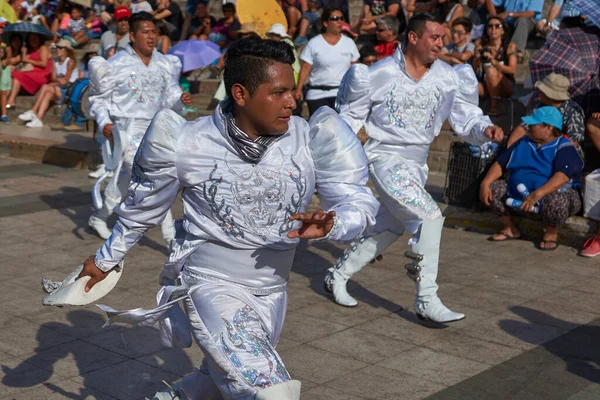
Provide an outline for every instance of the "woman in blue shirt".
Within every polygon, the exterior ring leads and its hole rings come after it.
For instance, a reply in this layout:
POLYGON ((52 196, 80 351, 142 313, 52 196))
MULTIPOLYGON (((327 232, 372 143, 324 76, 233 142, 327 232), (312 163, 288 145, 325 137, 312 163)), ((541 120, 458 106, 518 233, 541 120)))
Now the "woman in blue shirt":
POLYGON ((519 238, 521 234, 509 213, 510 208, 506 204, 507 198, 523 201, 518 210, 525 212, 533 212, 538 207, 547 230, 538 248, 545 251, 555 250, 558 246, 558 229, 568 217, 577 213, 581 207, 581 198, 577 190, 583 163, 574 145, 562 135, 562 114, 554 107, 547 106, 537 109, 532 116, 522 118, 530 128, 529 134, 514 144, 504 152, 492 166, 481 184, 480 197, 483 203, 489 206, 500 218, 505 228, 489 239, 493 241, 501 241, 519 238), (520 184, 524 185, 530 194, 523 196, 517 188, 520 184), (502 180, 503 173, 508 171, 508 180, 502 180))

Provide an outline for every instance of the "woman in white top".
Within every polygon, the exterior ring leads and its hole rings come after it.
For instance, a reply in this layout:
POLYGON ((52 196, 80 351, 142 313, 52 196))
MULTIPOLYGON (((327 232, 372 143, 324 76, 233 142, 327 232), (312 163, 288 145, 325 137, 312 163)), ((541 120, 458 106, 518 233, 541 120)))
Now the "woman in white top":
POLYGON ((22 121, 27 121, 26 127, 43 127, 42 118, 52 102, 60 102, 66 95, 68 87, 77 79, 78 75, 74 58, 74 52, 71 43, 67 40, 62 39, 56 44, 58 56, 52 66, 51 81, 40 88, 37 100, 33 108, 17 117, 22 121))
POLYGON ((322 33, 309 41, 300 57, 302 64, 299 75, 295 98, 300 101, 303 97, 302 88, 308 78, 306 101, 311 115, 320 107, 326 105, 333 108, 335 104, 335 100, 343 77, 352 64, 357 62, 360 57, 357 47, 353 40, 342 34, 344 19, 342 11, 336 8, 324 8, 321 18, 323 24, 322 33))

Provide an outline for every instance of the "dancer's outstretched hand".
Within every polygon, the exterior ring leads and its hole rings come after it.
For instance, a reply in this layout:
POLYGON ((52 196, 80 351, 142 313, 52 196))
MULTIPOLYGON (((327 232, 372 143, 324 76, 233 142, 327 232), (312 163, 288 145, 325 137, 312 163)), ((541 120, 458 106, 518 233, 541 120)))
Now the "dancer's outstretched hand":
POLYGON ((84 262, 84 266, 79 278, 86 276, 90 276, 91 278, 86 285, 85 290, 86 293, 90 291, 93 286, 97 283, 105 279, 109 272, 104 272, 98 268, 95 264, 94 260, 96 255, 92 255, 84 262))
POLYGON ((322 210, 309 213, 304 213, 294 214, 288 218, 292 221, 302 221, 302 226, 297 230, 290 231, 287 236, 290 238, 312 239, 321 238, 327 235, 331 230, 333 228, 334 222, 335 211, 331 211, 327 213, 322 210))
POLYGON ((484 135, 493 142, 496 143, 501 143, 504 138, 504 133, 501 127, 493 125, 486 128, 485 132, 484 130, 484 135))

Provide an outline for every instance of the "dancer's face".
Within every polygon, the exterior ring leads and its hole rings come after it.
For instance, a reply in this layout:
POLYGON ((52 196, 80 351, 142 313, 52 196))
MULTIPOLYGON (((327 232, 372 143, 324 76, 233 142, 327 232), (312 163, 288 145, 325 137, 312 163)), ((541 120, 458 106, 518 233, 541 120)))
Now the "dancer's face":
POLYGON ((442 24, 435 22, 427 21, 422 34, 420 37, 414 32, 409 32, 408 35, 409 44, 412 49, 418 56, 420 60, 423 64, 430 64, 437 60, 443 47, 443 39, 445 36, 445 28, 442 24))
POLYGON ((259 85, 252 95, 240 84, 232 85, 232 97, 239 109, 252 124, 259 135, 275 135, 284 133, 288 130, 291 113, 296 107, 296 102, 293 93, 295 83, 292 65, 275 62, 267 67, 267 81, 259 85))
POLYGON ((135 51, 145 56, 151 56, 156 45, 156 28, 154 23, 149 21, 142 21, 137 24, 135 31, 130 33, 130 39, 133 45, 135 51))

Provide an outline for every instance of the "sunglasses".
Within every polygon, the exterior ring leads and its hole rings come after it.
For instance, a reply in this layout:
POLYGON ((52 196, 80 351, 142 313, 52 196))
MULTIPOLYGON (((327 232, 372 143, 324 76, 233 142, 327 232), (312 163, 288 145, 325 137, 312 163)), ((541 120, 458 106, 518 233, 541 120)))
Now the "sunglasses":
POLYGON ((327 19, 330 21, 344 21, 344 17, 342 16, 334 16, 327 19))
POLYGON ((455 34, 461 37, 465 35, 466 35, 466 31, 460 31, 452 29, 451 32, 452 35, 456 35, 455 34))
POLYGON ((488 23, 487 28, 491 28, 500 29, 503 27, 502 24, 498 23, 499 24, 489 24, 488 23))
POLYGON ((388 30, 387 28, 377 28, 376 31, 379 32, 384 32, 388 30))

